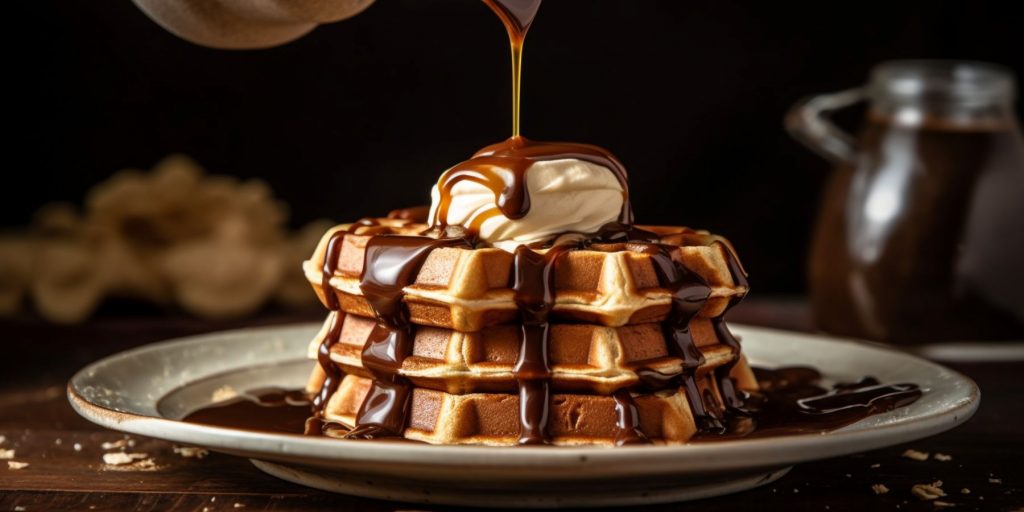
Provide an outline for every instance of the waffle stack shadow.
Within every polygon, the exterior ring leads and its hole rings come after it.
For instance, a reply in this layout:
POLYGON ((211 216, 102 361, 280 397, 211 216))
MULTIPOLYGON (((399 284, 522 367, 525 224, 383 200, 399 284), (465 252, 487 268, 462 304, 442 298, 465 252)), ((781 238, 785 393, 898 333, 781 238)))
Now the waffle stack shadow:
MULTIPOLYGON (((674 290, 664 284, 664 273, 643 243, 594 243, 562 254, 555 263, 547 351, 549 397, 544 428, 552 445, 615 444, 639 440, 661 443, 682 443, 728 415, 731 395, 757 390, 757 381, 721 319, 724 313, 748 291, 728 242, 703 232, 671 227, 642 227, 660 236, 661 247, 671 247, 671 256, 707 288, 707 294, 686 324, 672 329, 674 290), (688 347, 681 345, 680 335, 688 336, 688 347)), ((514 274, 513 254, 494 248, 439 247, 429 252, 411 284, 403 288, 402 303, 412 327, 412 346, 399 356, 398 375, 411 384, 402 434, 405 438, 439 444, 517 445, 524 423, 516 368, 522 352, 520 315, 512 285, 514 274)), ((366 225, 341 225, 329 231, 303 269, 319 297, 332 311, 308 351, 314 360, 325 347, 334 371, 343 375, 321 406, 322 419, 353 426, 373 383, 373 373, 364 366, 362 354, 375 325, 374 310, 360 288, 367 243, 377 235, 417 235, 428 226, 396 219, 374 219, 366 225), (342 233, 340 250, 328 251, 329 241, 342 233), (334 270, 325 278, 324 268, 334 270)), ((307 385, 311 393, 321 392, 327 373, 322 356, 307 385)))

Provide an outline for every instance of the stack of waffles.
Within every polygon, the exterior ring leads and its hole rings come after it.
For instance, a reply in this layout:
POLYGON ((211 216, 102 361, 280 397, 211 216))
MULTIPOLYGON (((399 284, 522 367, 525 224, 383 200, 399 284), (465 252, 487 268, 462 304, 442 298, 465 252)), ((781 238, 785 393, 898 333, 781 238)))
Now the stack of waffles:
MULTIPOLYGON (((385 218, 338 226, 327 233, 303 269, 329 313, 323 328, 310 344, 309 355, 318 361, 307 390, 317 396, 316 412, 321 420, 343 424, 371 437, 384 433, 436 444, 510 445, 539 442, 559 445, 653 443, 685 443, 699 433, 721 429, 733 410, 740 410, 743 394, 756 390, 757 382, 722 317, 747 292, 746 278, 729 243, 719 237, 685 228, 639 227, 657 237, 653 243, 586 243, 551 258, 549 310, 541 337, 525 336, 523 301, 517 298, 517 254, 494 248, 455 244, 430 246, 414 265, 402 268, 409 274, 395 298, 407 325, 407 342, 388 345, 392 373, 366 360, 380 346, 381 307, 366 294, 368 267, 395 264, 383 258, 366 256, 375 239, 405 237, 420 239, 429 226, 408 220, 385 218)), ((553 249, 536 248, 540 255, 553 249)))

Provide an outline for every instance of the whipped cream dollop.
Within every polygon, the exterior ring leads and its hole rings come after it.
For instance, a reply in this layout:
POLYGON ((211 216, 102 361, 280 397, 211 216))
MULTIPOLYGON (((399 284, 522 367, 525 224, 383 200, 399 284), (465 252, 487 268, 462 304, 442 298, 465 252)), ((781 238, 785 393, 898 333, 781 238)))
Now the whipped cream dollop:
MULTIPOLYGON (((468 226, 480 215, 495 215, 483 222, 478 233, 481 240, 491 245, 511 252, 520 245, 546 240, 567 232, 588 233, 595 232, 608 223, 618 220, 624 201, 623 187, 610 169, 594 163, 577 159, 558 159, 534 162, 526 171, 526 181, 530 202, 529 211, 521 219, 509 219, 497 209, 495 193, 487 186, 467 180, 455 184, 451 191, 451 199, 446 219, 437 219, 448 225, 468 226)), ((439 188, 436 184, 432 190, 432 201, 429 219, 433 219, 441 200, 439 188)))

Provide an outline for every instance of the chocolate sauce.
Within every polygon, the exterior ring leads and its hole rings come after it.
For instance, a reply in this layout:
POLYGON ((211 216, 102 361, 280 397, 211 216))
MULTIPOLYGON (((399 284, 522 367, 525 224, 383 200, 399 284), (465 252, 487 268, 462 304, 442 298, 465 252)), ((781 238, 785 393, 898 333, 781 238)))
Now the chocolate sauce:
POLYGON ((329 238, 322 265, 321 286, 327 307, 332 312, 331 323, 327 332, 317 351, 317 361, 326 375, 319 391, 313 399, 312 408, 315 416, 320 417, 329 398, 337 389, 343 377, 342 370, 331 361, 330 355, 331 349, 340 339, 345 314, 341 309, 339 300, 330 283, 337 269, 345 236, 361 226, 374 226, 379 223, 373 219, 363 219, 353 224, 350 228, 338 230, 329 238))
POLYGON ((520 133, 519 115, 520 111, 520 88, 521 84, 522 52, 527 32, 531 26, 541 4, 541 0, 483 0, 498 16, 505 27, 509 37, 512 60, 512 87, 513 137, 518 137, 520 133))
POLYGON ((337 269, 344 238, 347 230, 339 230, 330 237, 325 253, 322 268, 321 285, 326 304, 331 313, 331 324, 317 351, 317 360, 320 367, 325 372, 325 378, 319 391, 313 399, 312 408, 316 416, 320 416, 330 397, 337 389, 343 376, 341 368, 332 362, 330 356, 331 349, 340 339, 345 313, 341 311, 338 297, 330 285, 330 281, 337 269))
POLYGON ((816 369, 805 367, 787 367, 772 370, 753 368, 761 389, 747 403, 754 413, 743 422, 735 422, 732 429, 723 435, 702 435, 695 438, 695 442, 733 439, 737 437, 763 437, 828 432, 849 425, 873 415, 884 413, 914 403, 923 393, 916 384, 880 384, 875 378, 867 377, 855 383, 839 383, 826 390, 820 383, 821 375, 816 369))
POLYGON ((292 434, 301 434, 310 415, 310 399, 303 390, 288 390, 276 388, 250 390, 229 401, 221 402, 195 411, 184 417, 181 421, 230 428, 292 434))
MULTIPOLYGON (((711 321, 717 338, 719 342, 729 347, 732 352, 730 361, 715 369, 715 376, 718 388, 727 410, 734 414, 747 415, 748 411, 744 407, 745 401, 744 392, 738 389, 734 380, 729 375, 740 359, 741 349, 739 342, 732 334, 725 323, 725 315, 730 309, 741 301, 745 294, 732 297, 724 311, 711 321)), ((728 268, 734 285, 749 290, 747 275, 730 245, 725 242, 714 242, 721 246, 722 251, 725 255, 728 268)))
POLYGON ((897 343, 1020 339, 1024 333, 1024 275, 1019 268, 1024 256, 1024 202, 1019 194, 1024 190, 1024 141, 1018 126, 1007 111, 1004 122, 991 119, 1003 115, 1001 108, 975 106, 980 114, 955 119, 928 115, 920 125, 908 125, 897 118, 871 114, 857 145, 862 156, 854 163, 840 166, 826 191, 812 246, 809 278, 811 302, 817 326, 831 333, 897 343))
POLYGON ((671 309, 662 326, 670 353, 683 360, 682 372, 676 376, 666 376, 643 368, 636 373, 649 385, 653 383, 666 386, 677 379, 687 396, 693 416, 699 430, 711 430, 720 431, 724 429, 721 417, 714 408, 708 408, 695 380, 696 370, 705 363, 704 356, 694 342, 688 324, 703 307, 710 295, 711 288, 701 277, 687 268, 675 256, 679 248, 660 244, 647 244, 645 249, 649 252, 661 285, 671 292, 671 309))
POLYGON ((373 383, 357 414, 356 426, 347 437, 364 438, 400 436, 405 427, 412 385, 398 373, 403 361, 412 351, 413 333, 407 310, 403 305, 404 288, 412 283, 426 259, 433 250, 440 247, 468 246, 468 242, 462 239, 436 238, 417 236, 378 235, 370 239, 366 246, 360 288, 378 321, 362 349, 362 364, 374 377, 373 383))
POLYGON ((629 391, 625 389, 619 389, 613 395, 617 417, 617 430, 614 442, 616 446, 621 446, 633 444, 642 444, 649 443, 649 440, 640 428, 639 410, 629 391))
POLYGON ((556 246, 543 253, 535 252, 524 245, 515 249, 513 287, 516 304, 521 314, 519 357, 513 371, 519 385, 520 407, 520 444, 545 444, 550 442, 547 432, 550 406, 550 383, 551 373, 548 361, 548 350, 550 326, 548 318, 554 303, 554 277, 558 258, 568 250, 568 246, 556 246))
MULTIPOLYGON (((711 442, 742 438, 758 438, 787 435, 816 434, 835 430, 872 416, 914 403, 923 393, 915 384, 882 384, 870 376, 853 383, 838 383, 827 389, 820 384, 821 376, 817 370, 807 367, 787 367, 775 369, 753 368, 761 389, 746 402, 752 412, 751 416, 734 417, 729 430, 723 433, 704 431, 690 442, 711 442)), ((314 433, 336 437, 345 430, 343 426, 311 418, 309 422, 309 400, 304 391, 268 388, 247 391, 235 399, 208 406, 190 413, 182 421, 229 428, 277 433, 298 434, 313 424, 314 433)), ((616 403, 617 423, 616 445, 648 442, 642 432, 635 402, 627 390, 619 390, 612 396, 616 403)))

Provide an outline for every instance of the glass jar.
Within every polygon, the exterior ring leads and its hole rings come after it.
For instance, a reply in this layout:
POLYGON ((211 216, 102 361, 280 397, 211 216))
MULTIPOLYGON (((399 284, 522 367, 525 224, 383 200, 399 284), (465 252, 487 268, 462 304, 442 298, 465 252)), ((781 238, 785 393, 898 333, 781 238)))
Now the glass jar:
POLYGON ((1010 70, 986 63, 950 61, 891 61, 873 68, 868 86, 809 98, 796 105, 787 116, 787 128, 797 139, 835 163, 836 169, 826 189, 813 239, 810 263, 810 292, 815 321, 821 329, 833 333, 901 343, 959 340, 1024 339, 1024 142, 1013 112, 1015 82, 1010 70), (828 120, 828 112, 867 100, 867 115, 858 137, 849 136, 828 120))

